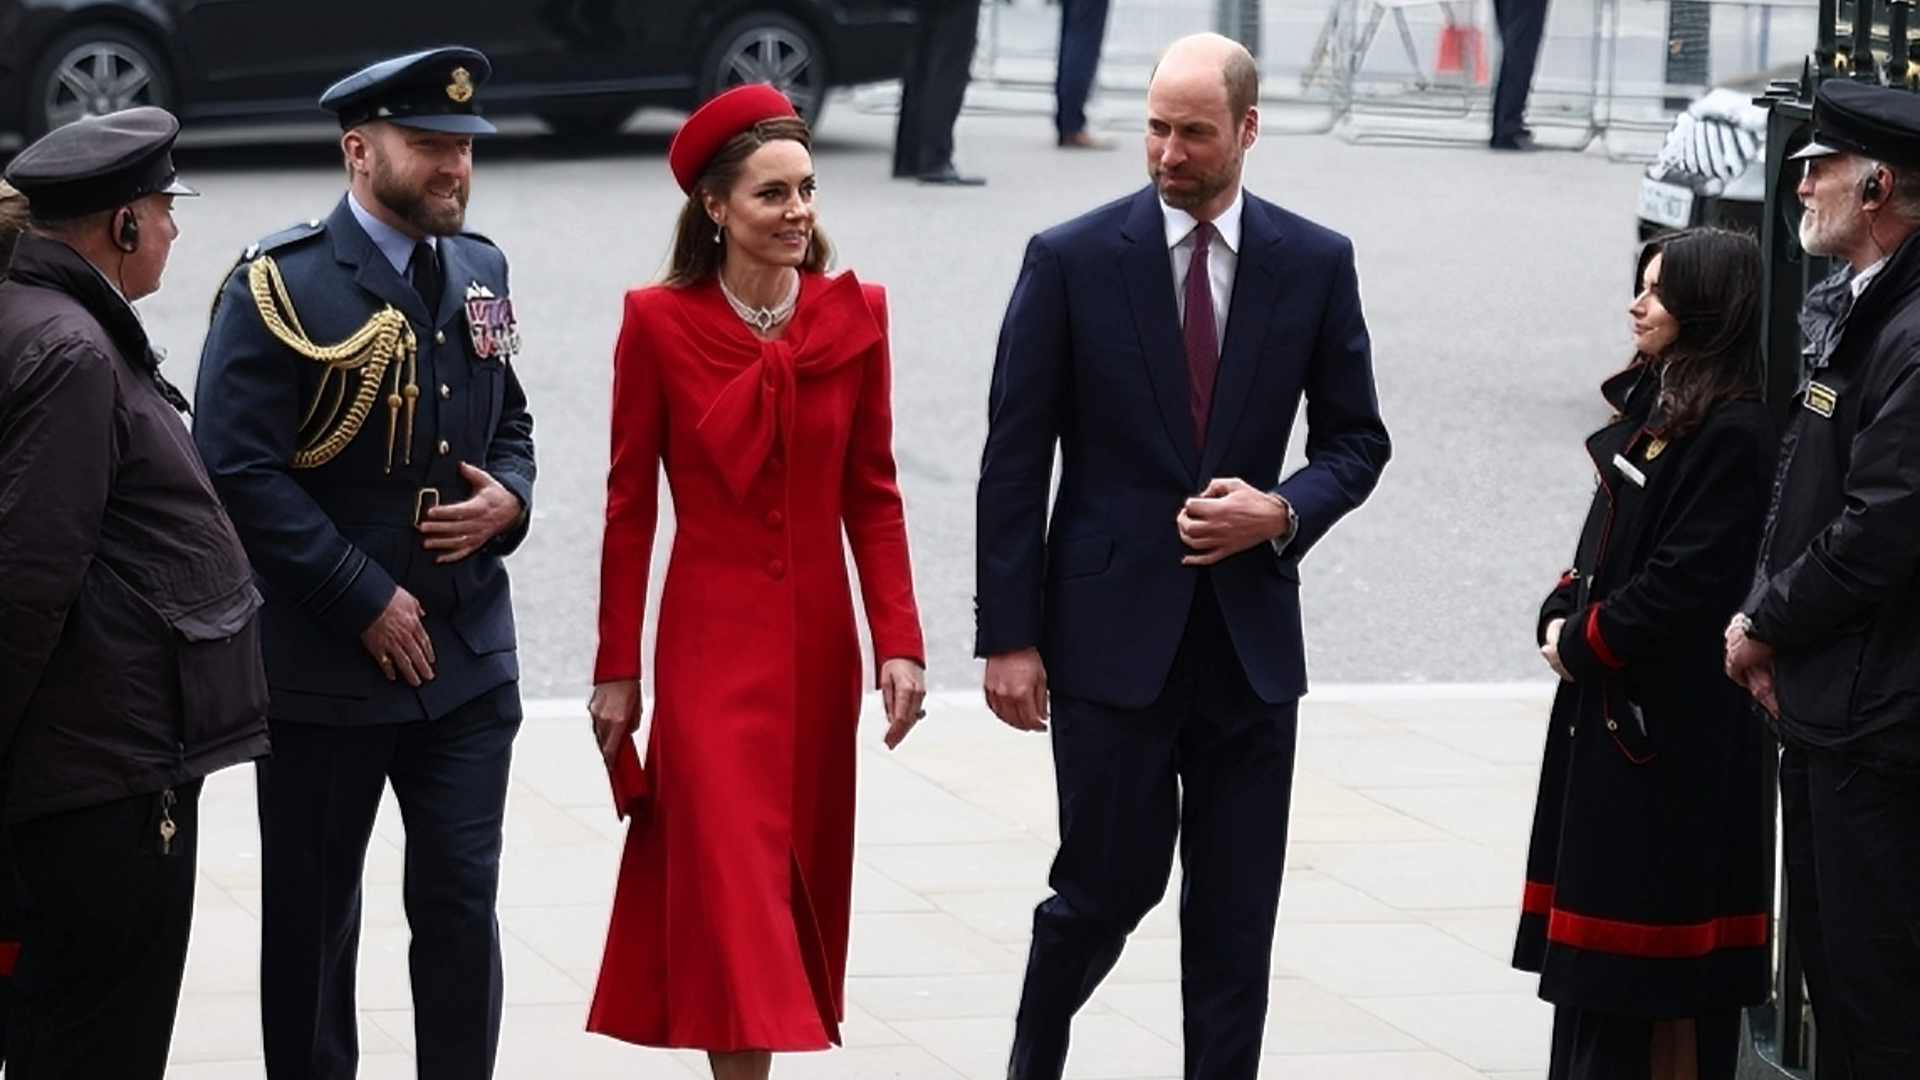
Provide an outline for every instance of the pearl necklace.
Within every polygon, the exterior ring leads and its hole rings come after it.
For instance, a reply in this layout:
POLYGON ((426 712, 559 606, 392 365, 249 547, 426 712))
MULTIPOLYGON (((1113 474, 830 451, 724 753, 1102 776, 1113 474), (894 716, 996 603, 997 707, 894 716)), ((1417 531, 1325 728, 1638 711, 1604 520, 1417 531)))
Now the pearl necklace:
POLYGON ((716 273, 721 291, 737 316, 745 323, 764 334, 791 317, 796 307, 800 283, 798 273, 794 274, 788 291, 780 302, 770 307, 757 307, 746 304, 730 290, 722 274, 716 273))

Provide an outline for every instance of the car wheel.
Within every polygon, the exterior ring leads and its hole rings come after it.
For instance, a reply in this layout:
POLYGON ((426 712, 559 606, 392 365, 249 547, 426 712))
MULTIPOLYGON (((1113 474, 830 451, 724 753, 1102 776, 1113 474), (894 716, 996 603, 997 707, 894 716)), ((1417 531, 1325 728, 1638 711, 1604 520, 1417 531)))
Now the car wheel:
POLYGON ((702 69, 699 90, 702 102, 731 87, 756 82, 772 83, 792 100, 798 112, 811 125, 817 125, 824 108, 828 74, 824 49, 815 33, 799 21, 775 11, 752 12, 728 24, 716 37, 702 69))
POLYGON ((60 37, 47 50, 33 77, 27 122, 31 139, 60 126, 86 116, 112 112, 138 105, 152 105, 173 110, 178 105, 160 52, 138 35, 117 27, 97 26, 74 31, 60 37))

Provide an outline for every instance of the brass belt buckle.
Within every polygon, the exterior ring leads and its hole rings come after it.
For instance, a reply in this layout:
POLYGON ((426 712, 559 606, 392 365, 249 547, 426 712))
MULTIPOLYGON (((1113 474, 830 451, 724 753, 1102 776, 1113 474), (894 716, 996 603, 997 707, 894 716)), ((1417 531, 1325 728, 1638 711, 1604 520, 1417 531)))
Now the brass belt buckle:
POLYGON ((420 528, 427 519, 428 511, 440 505, 440 491, 434 487, 422 487, 416 491, 413 518, 413 524, 416 529, 420 528))

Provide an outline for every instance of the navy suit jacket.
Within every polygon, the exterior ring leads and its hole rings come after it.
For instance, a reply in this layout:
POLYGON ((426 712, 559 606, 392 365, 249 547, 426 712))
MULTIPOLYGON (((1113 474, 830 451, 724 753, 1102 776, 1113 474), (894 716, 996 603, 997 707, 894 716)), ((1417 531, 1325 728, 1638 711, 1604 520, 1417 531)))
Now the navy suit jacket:
POLYGON ((978 493, 977 655, 1039 646, 1053 691, 1124 708, 1145 708, 1162 690, 1185 627, 1200 573, 1210 573, 1224 620, 1253 689, 1269 704, 1295 700, 1307 689, 1299 605, 1299 561, 1338 519, 1368 497, 1390 453, 1389 440, 1378 409, 1351 245, 1346 238, 1247 193, 1238 263, 1206 438, 1196 449, 1177 306, 1160 199, 1151 187, 1033 237, 1002 327, 989 401, 989 426, 978 493), (1282 556, 1263 543, 1203 570, 1185 566, 1175 521, 1184 501, 1218 477, 1235 477, 1284 497, 1295 509, 1299 527, 1282 556), (1307 402, 1306 464, 1282 481, 1279 475, 1301 399, 1307 402), (1060 457, 1059 489, 1052 491, 1056 446, 1060 457))
POLYGON ((263 645, 274 719, 359 725, 436 718, 518 677, 515 632, 503 557, 524 539, 535 474, 531 416, 513 366, 502 356, 479 357, 468 328, 466 298, 479 285, 498 298, 509 297, 507 260, 488 240, 468 233, 440 239, 444 291, 431 322, 417 292, 380 252, 343 199, 328 218, 284 231, 251 248, 227 280, 206 339, 196 389, 194 439, 246 548, 264 598, 263 645), (292 465, 300 430, 327 366, 298 354, 270 334, 248 286, 248 264, 263 255, 274 258, 303 331, 323 346, 343 341, 388 304, 405 314, 418 339, 418 401, 409 456, 402 427, 388 468, 388 413, 380 401, 337 457, 307 469, 292 465), (461 561, 442 565, 424 548, 412 519, 417 492, 435 487, 445 503, 470 497, 459 462, 483 468, 517 496, 528 510, 518 525, 461 561), (385 678, 358 638, 392 597, 396 582, 419 600, 435 653, 435 678, 418 689, 385 678))

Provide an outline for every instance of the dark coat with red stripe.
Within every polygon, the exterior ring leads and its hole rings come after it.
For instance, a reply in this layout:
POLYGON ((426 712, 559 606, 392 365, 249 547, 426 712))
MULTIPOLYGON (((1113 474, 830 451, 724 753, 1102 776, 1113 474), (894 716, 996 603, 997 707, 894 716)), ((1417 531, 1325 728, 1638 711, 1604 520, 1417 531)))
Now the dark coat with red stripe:
POLYGON ((1665 440, 1655 406, 1659 380, 1650 367, 1637 366, 1610 379, 1602 390, 1621 415, 1586 441, 1600 479, 1573 566, 1541 608, 1539 635, 1555 617, 1566 620, 1557 648, 1574 681, 1561 685, 1552 710, 1528 861, 1527 880, 1514 964, 1541 974, 1541 998, 1587 1010, 1655 1018, 1677 1018, 1764 1000, 1768 987, 1768 922, 1771 864, 1765 728, 1722 668, 1722 630, 1747 590, 1765 511, 1775 444, 1768 413, 1758 401, 1724 405, 1686 436, 1665 440))

